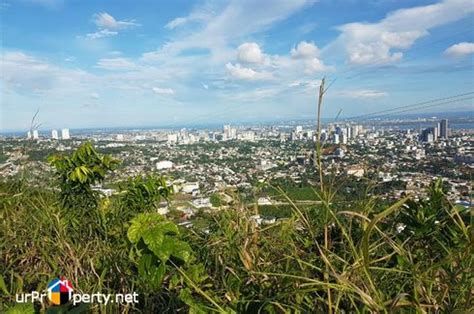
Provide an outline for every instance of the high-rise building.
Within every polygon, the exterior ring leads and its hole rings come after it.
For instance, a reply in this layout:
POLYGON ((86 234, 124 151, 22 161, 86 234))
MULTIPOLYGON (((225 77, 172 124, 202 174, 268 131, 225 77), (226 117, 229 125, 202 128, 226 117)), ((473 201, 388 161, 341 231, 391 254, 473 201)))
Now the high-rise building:
POLYGON ((31 139, 32 138, 32 134, 31 131, 28 131, 27 134, 27 139, 31 139))
POLYGON ((229 140, 236 139, 237 137, 237 130, 236 128, 232 128, 231 125, 224 125, 223 130, 223 139, 224 141, 229 140))
POLYGON ((167 140, 168 144, 176 144, 178 141, 178 134, 176 133, 172 133, 167 135, 167 140))
POLYGON ((334 142, 334 144, 339 144, 340 140, 339 134, 334 134, 333 140, 334 142))
POLYGON ((66 140, 71 138, 70 137, 69 129, 65 128, 66 129, 62 129, 61 133, 62 135, 62 139, 66 140))
POLYGON ((445 139, 448 139, 449 134, 448 124, 448 120, 446 119, 442 119, 440 125, 440 136, 445 139))
POLYGON ((424 129, 421 134, 421 139, 422 141, 427 143, 431 143, 437 140, 437 132, 436 128, 426 128, 428 129, 424 129))
POLYGON ((340 142, 343 144, 347 144, 347 135, 345 133, 341 133, 340 138, 340 142))
POLYGON ((51 135, 52 139, 58 140, 56 139, 60 138, 58 136, 58 131, 56 130, 52 130, 51 135))
POLYGON ((33 139, 39 139, 39 135, 38 130, 34 130, 33 133, 33 139))
POLYGON ((441 135, 441 126, 440 122, 437 122, 435 125, 436 130, 437 128, 437 137, 440 137, 441 135))

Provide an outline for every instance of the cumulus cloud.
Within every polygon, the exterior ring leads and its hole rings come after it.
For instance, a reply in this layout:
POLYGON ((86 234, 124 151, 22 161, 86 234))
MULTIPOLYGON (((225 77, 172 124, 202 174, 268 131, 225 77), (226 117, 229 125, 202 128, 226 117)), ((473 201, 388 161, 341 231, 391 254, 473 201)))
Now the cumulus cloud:
POLYGON ((226 68, 231 76, 238 79, 243 80, 262 80, 269 79, 271 78, 271 74, 267 72, 259 72, 254 70, 250 68, 243 67, 238 63, 234 65, 231 63, 227 63, 226 68))
POLYGON ((291 50, 291 57, 297 59, 306 59, 315 57, 319 55, 319 50, 315 44, 309 42, 303 41, 297 44, 297 46, 291 50))
POLYGON ((172 89, 170 88, 166 88, 154 87, 152 89, 156 94, 163 95, 174 95, 175 93, 176 92, 172 89))
POLYGON ((237 50, 237 57, 239 61, 250 63, 260 63, 262 62, 264 57, 262 52, 258 44, 253 42, 249 42, 240 45, 237 50))
POLYGON ((290 67, 303 67, 304 74, 313 74, 319 72, 333 71, 334 67, 325 65, 323 61, 319 58, 320 52, 318 48, 315 44, 311 42, 301 41, 290 52, 291 60, 280 57, 277 62, 278 63, 283 66, 290 67))
POLYGON ((351 23, 340 26, 341 35, 330 45, 338 50, 341 46, 346 52, 348 61, 353 64, 382 64, 394 62, 400 60, 403 56, 402 50, 408 49, 420 38, 429 34, 430 29, 461 19, 474 11, 474 7, 471 0, 445 0, 438 3, 429 5, 397 10, 388 14, 385 18, 375 23, 351 23))
POLYGON ((111 70, 128 70, 136 68, 135 64, 129 60, 125 58, 104 58, 99 60, 96 66, 97 67, 102 69, 111 70))
POLYGON ((115 19, 114 17, 107 13, 103 12, 104 13, 100 13, 94 14, 93 19, 94 17, 94 22, 99 28, 116 30, 128 28, 138 26, 138 24, 133 21, 129 21, 125 20, 121 21, 115 19))
POLYGON ((459 58, 470 54, 474 54, 474 43, 468 42, 462 42, 451 46, 445 50, 444 54, 449 57, 459 58))

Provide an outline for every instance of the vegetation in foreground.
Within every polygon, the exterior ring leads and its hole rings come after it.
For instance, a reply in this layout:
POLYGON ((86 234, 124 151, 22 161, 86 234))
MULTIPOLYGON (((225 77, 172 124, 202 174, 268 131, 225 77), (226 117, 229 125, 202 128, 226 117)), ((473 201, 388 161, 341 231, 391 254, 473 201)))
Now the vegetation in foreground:
POLYGON ((86 143, 70 156, 54 156, 49 161, 55 169, 58 185, 52 189, 28 186, 24 180, 2 182, 0 186, 0 269, 1 311, 23 313, 38 311, 57 312, 189 312, 196 313, 219 312, 253 313, 316 312, 472 312, 472 218, 468 209, 451 205, 443 193, 441 180, 434 181, 429 190, 427 199, 416 200, 408 196, 387 207, 381 207, 378 198, 368 195, 362 200, 338 204, 335 184, 321 184, 321 189, 312 191, 319 205, 299 207, 279 186, 274 189, 291 204, 291 216, 274 224, 258 226, 249 218, 260 211, 258 205, 248 209, 236 199, 232 208, 211 214, 209 230, 179 228, 175 223, 156 213, 158 203, 173 196, 164 178, 153 175, 134 178, 120 184, 120 193, 111 197, 102 196, 91 187, 102 181, 118 162, 109 157, 98 154, 90 143, 86 143), (138 304, 80 305, 50 306, 46 304, 15 305, 15 293, 42 291, 50 280, 59 275, 67 277, 78 292, 125 293, 136 292, 140 295, 138 304))

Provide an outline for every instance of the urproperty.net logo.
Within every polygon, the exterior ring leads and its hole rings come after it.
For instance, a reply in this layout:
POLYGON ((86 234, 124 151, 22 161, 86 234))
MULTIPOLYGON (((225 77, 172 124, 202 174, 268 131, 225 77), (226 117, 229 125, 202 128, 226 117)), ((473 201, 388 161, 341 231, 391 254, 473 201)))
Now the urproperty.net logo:
POLYGON ((33 291, 30 293, 26 293, 16 294, 16 303, 32 303, 37 302, 44 303, 46 298, 52 305, 61 305, 66 304, 71 301, 74 306, 80 303, 97 303, 102 304, 117 303, 122 304, 127 303, 138 303, 138 293, 114 294, 92 293, 93 294, 83 293, 75 293, 73 288, 71 282, 64 277, 58 277, 49 282, 46 291, 41 292, 33 291))

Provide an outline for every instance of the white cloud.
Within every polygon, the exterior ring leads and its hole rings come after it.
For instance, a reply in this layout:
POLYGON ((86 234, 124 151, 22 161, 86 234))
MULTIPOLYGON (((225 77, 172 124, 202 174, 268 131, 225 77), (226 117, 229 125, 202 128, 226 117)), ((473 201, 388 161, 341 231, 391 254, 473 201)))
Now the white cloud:
POLYGON ((115 31, 111 31, 106 29, 101 29, 103 30, 99 30, 93 33, 89 33, 85 35, 87 39, 97 39, 109 37, 115 36, 119 33, 115 31))
POLYGON ((271 63, 274 68, 279 69, 284 69, 286 72, 291 71, 298 75, 302 73, 310 75, 319 72, 330 72, 336 69, 332 66, 328 66, 318 57, 319 51, 317 47, 312 43, 308 43, 303 41, 290 51, 290 57, 286 56, 271 56, 271 63))
MULTIPOLYGON (((109 14, 104 12, 104 13, 93 14, 93 21, 98 28, 96 32, 86 34, 85 38, 93 40, 114 36, 118 35, 119 31, 141 25, 136 23, 132 20, 125 20, 121 21, 117 20, 109 14)), ((77 36, 80 38, 81 36, 77 36)))
POLYGON ((125 20, 121 21, 117 20, 112 16, 110 14, 103 12, 104 13, 99 13, 94 15, 94 22, 99 28, 116 30, 128 28, 137 26, 140 24, 138 24, 133 21, 127 21, 125 20))
POLYGON ((90 98, 95 100, 99 99, 99 94, 94 92, 92 93, 90 93, 89 96, 90 98))
POLYGON ((262 80, 269 79, 271 78, 271 74, 267 72, 258 72, 250 68, 243 67, 238 63, 234 65, 232 63, 228 63, 227 62, 226 67, 231 76, 238 79, 243 80, 262 80))
POLYGON ((189 16, 185 17, 178 17, 169 22, 165 25, 165 28, 173 30, 174 29, 178 27, 184 26, 186 24, 194 22, 202 22, 207 20, 210 18, 210 14, 204 11, 204 12, 197 11, 190 14, 189 16))
POLYGON ((27 93, 67 93, 73 91, 82 90, 87 83, 94 78, 86 72, 79 70, 59 67, 49 63, 46 61, 18 51, 2 53, 1 57, 0 67, 2 86, 8 90, 13 91, 27 93))
POLYGON ((135 64, 129 60, 125 58, 104 58, 99 60, 96 66, 97 67, 102 69, 111 70, 130 70, 136 68, 135 64))
POLYGON ((451 46, 445 50, 444 54, 447 56, 457 58, 465 56, 474 53, 474 43, 466 42, 462 42, 451 46))
POLYGON ((167 88, 153 87, 152 89, 156 94, 163 95, 174 95, 175 93, 173 89, 169 88, 167 88))
POLYGON ((306 59, 315 57, 319 55, 319 50, 315 44, 310 42, 302 41, 296 47, 291 50, 291 57, 297 59, 306 59))
POLYGON ((318 72, 322 72, 333 71, 335 67, 330 66, 326 66, 320 59, 316 58, 311 58, 313 59, 307 60, 304 62, 305 68, 304 72, 307 74, 313 74, 318 72))
POLYGON ((430 29, 461 19, 474 11, 474 7, 471 0, 445 0, 438 3, 429 5, 397 10, 388 14, 385 18, 375 23, 351 23, 343 25, 337 28, 343 33, 327 48, 332 48, 337 51, 342 47, 345 51, 349 62, 353 64, 382 64, 394 62, 400 60, 403 56, 402 50, 409 49, 414 43, 418 39, 429 34, 430 29))
POLYGON ((264 57, 262 52, 258 44, 253 42, 248 42, 250 43, 245 43, 240 45, 237 50, 237 57, 240 61, 250 63, 258 63, 262 62, 264 57))
POLYGON ((313 3, 315 0, 274 0, 265 5, 265 1, 263 2, 251 0, 232 0, 224 5, 223 2, 211 2, 203 7, 197 8, 187 16, 178 18, 168 24, 168 28, 172 28, 184 25, 191 21, 195 21, 204 22, 199 27, 192 29, 197 31, 190 32, 167 43, 161 48, 156 51, 144 53, 142 56, 150 61, 159 59, 163 56, 169 57, 179 55, 183 50, 197 48, 209 49, 211 55, 208 59, 215 62, 228 62, 232 58, 233 50, 229 48, 230 44, 243 38, 248 35, 253 34, 268 28, 271 24, 284 19, 292 14, 313 3), (200 20, 195 18, 200 15, 204 15, 205 17, 200 20))
POLYGON ((209 86, 206 84, 202 83, 202 87, 207 90, 209 89, 209 86))
POLYGON ((388 95, 386 92, 374 90, 347 90, 343 91, 335 92, 333 94, 334 96, 338 96, 346 98, 367 99, 379 98, 384 97, 388 95))

